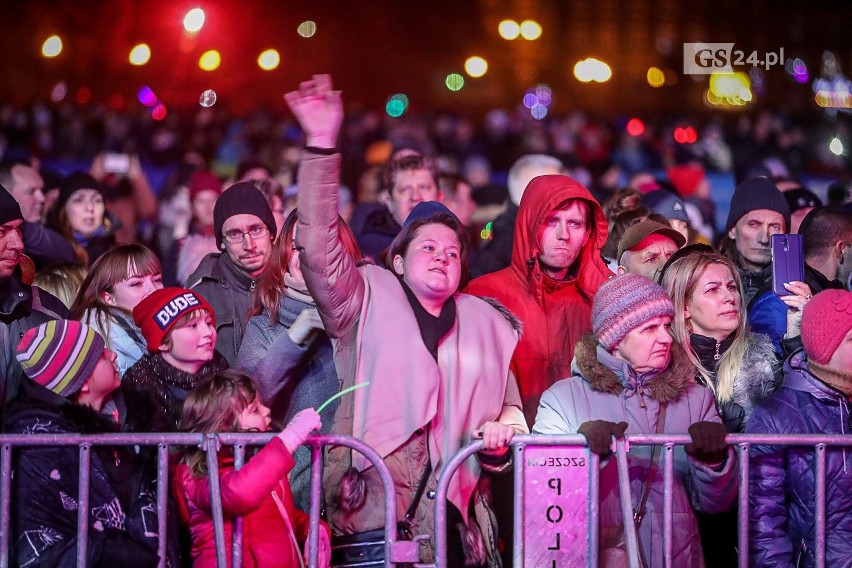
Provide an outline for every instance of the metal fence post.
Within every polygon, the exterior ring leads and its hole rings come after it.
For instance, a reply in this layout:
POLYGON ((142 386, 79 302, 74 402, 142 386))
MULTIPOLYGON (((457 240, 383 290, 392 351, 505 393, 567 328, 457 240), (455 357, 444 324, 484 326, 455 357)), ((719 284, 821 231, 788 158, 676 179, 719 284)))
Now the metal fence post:
POLYGON ((2 446, 2 453, 0 456, 0 568, 9 568, 10 518, 11 488, 11 479, 12 445, 5 442, 2 446))
POLYGON ((227 568, 226 545, 224 533, 223 510, 221 499, 218 464, 218 441, 215 433, 209 433, 205 435, 204 448, 206 454, 206 458, 211 497, 211 513, 213 518, 217 563, 218 568, 227 568))
POLYGON ((738 552, 739 568, 748 568, 749 564, 749 526, 748 522, 749 514, 749 486, 750 464, 750 453, 749 455, 750 444, 741 442, 739 456, 740 465, 739 476, 739 481, 738 540, 739 551, 738 552))
POLYGON ((88 565, 87 559, 88 549, 88 518, 90 487, 91 445, 88 443, 82 443, 79 447, 79 483, 77 509, 77 520, 78 524, 77 537, 77 564, 78 568, 86 568, 88 565))

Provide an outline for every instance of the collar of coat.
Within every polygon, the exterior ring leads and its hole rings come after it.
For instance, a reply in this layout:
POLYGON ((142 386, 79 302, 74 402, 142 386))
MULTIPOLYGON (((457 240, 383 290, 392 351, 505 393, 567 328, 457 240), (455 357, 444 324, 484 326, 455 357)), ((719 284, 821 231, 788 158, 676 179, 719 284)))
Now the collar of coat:
MULTIPOLYGON (((695 368, 688 358, 682 347, 674 341, 671 348, 671 358, 669 366, 663 371, 646 381, 645 386, 653 399, 661 403, 675 402, 694 380, 695 368)), ((578 371, 594 391, 617 395, 621 395, 625 387, 618 375, 598 360, 597 355, 598 340, 590 333, 585 335, 575 348, 575 364, 578 371)))

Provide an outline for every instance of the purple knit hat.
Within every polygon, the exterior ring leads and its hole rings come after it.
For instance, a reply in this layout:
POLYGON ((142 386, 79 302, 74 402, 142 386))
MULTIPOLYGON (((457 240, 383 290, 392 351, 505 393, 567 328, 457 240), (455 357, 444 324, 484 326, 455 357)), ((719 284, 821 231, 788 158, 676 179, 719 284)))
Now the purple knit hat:
POLYGON ((591 315, 593 332, 601 345, 609 351, 619 344, 630 331, 656 317, 663 316, 675 317, 673 303, 663 288, 644 277, 633 273, 627 273, 609 280, 600 287, 594 299, 591 315))
POLYGON ((810 360, 823 365, 827 364, 842 341, 852 327, 852 292, 831 289, 823 291, 815 295, 805 306, 802 313, 801 336, 804 348, 810 360))

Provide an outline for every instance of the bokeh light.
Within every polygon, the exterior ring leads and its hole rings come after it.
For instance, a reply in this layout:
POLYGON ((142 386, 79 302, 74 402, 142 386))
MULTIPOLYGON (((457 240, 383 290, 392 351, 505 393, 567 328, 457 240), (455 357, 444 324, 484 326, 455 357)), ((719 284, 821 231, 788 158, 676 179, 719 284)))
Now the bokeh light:
POLYGON ((829 149, 835 156, 839 156, 843 155, 844 151, 844 146, 842 142, 838 137, 834 137, 829 144, 829 149))
POLYGON ((472 56, 467 59, 465 63, 465 70, 468 75, 474 78, 478 78, 484 76, 488 69, 488 64, 486 60, 479 56, 472 56))
POLYGON ((217 100, 217 96, 216 92, 212 89, 206 89, 201 95, 199 99, 199 104, 203 107, 207 108, 211 107, 215 104, 217 100))
POLYGON ((500 22, 498 26, 498 33, 503 39, 510 40, 514 40, 519 36, 521 32, 519 24, 513 20, 507 19, 500 22))
POLYGON ((540 24, 534 20, 524 20, 519 27, 520 34, 525 40, 533 41, 539 38, 542 34, 542 28, 540 24))
POLYGON ((707 101, 713 106, 728 107, 742 107, 753 100, 753 94, 751 88, 751 82, 749 78, 745 73, 739 72, 719 72, 710 74, 709 87, 706 96, 707 101))
POLYGON ((205 19, 205 12, 200 8, 195 8, 188 11, 183 20, 183 25, 185 30, 190 33, 196 33, 203 27, 205 19))
POLYGON ((452 73, 446 76, 445 83, 446 87, 451 91, 455 92, 461 90, 464 86, 464 80, 463 76, 457 73, 452 73))
POLYGON ((151 55, 151 49, 147 44, 141 43, 132 48, 129 55, 129 62, 133 65, 141 66, 149 62, 151 55))
POLYGON ((199 67, 205 71, 214 71, 221 65, 221 54, 216 50, 209 50, 203 53, 199 59, 199 67))
POLYGON ((63 101, 66 96, 68 91, 67 84, 63 81, 59 81, 54 84, 51 90, 50 98, 52 102, 58 102, 63 101))
POLYGON ((537 103, 530 109, 531 116, 537 120, 541 120, 546 117, 548 112, 548 108, 543 104, 537 103))
POLYGON ((151 111, 151 116, 154 120, 159 121, 163 120, 167 114, 167 110, 165 106, 161 103, 153 107, 151 111))
POLYGON ((664 72, 660 69, 656 67, 650 67, 647 72, 647 81, 650 86, 656 88, 662 87, 665 83, 665 76, 664 72))
POLYGON ((645 131, 645 126, 642 120, 637 118, 633 118, 628 121, 626 127, 626 131, 630 136, 637 137, 641 136, 645 131))
POLYGON ((409 103, 409 97, 403 93, 397 93, 388 98, 386 105, 386 113, 393 118, 398 118, 407 110, 409 103))
POLYGON ((58 35, 52 35, 45 40, 42 46, 42 55, 47 58, 53 58, 57 56, 61 53, 63 46, 61 39, 58 35))
POLYGON ((673 136, 676 142, 683 144, 694 144, 698 139, 697 130, 691 126, 686 127, 678 127, 674 129, 673 136))
POLYGON ((608 81, 612 75, 612 71, 608 64, 595 58, 588 58, 576 63, 573 70, 575 77, 580 81, 585 83, 592 82, 597 82, 602 83, 608 81))
POLYGON ((76 91, 75 100, 78 104, 84 104, 88 103, 91 99, 92 94, 90 89, 86 86, 82 86, 76 91))
POLYGON ((297 32, 300 36, 304 38, 308 38, 313 37, 316 33, 317 29, 316 22, 308 20, 301 23, 297 28, 297 32))
POLYGON ((157 97, 153 91, 149 86, 145 85, 138 90, 137 94, 137 98, 140 103, 141 104, 147 107, 153 107, 157 102, 157 97))
POLYGON ((260 54, 257 61, 260 68, 266 71, 270 71, 276 69, 280 63, 280 55, 278 51, 274 49, 267 49, 260 54))

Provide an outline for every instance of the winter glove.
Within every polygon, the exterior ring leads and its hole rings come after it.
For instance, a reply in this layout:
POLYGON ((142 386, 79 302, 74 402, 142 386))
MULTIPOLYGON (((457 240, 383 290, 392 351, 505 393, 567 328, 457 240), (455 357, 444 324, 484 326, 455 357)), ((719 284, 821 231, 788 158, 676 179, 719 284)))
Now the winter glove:
POLYGON ((709 464, 718 464, 723 463, 727 455, 727 446, 725 442, 725 438, 727 434, 727 429, 723 424, 715 422, 702 421, 694 423, 687 429, 692 439, 692 443, 685 447, 685 452, 700 461, 709 464))
POLYGON ((625 422, 616 423, 602 420, 593 420, 582 423, 577 431, 585 437, 592 452, 602 457, 608 457, 611 453, 611 444, 613 436, 620 439, 629 425, 625 422))
POLYGON ((322 425, 320 415, 312 408, 306 408, 296 414, 285 428, 278 436, 282 441, 287 449, 291 454, 310 436, 313 431, 320 429, 322 425))
POLYGON ((302 310, 288 330, 288 335, 294 344, 302 346, 306 345, 314 330, 324 330, 323 324, 316 308, 307 308, 302 310))

